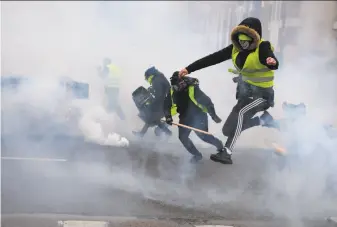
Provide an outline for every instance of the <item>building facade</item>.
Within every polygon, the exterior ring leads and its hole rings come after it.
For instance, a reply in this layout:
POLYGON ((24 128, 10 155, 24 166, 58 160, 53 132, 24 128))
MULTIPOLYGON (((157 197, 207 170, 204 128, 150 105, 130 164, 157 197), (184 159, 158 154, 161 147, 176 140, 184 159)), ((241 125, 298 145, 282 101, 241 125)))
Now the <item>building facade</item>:
MULTIPOLYGON (((287 63, 300 55, 304 51, 308 51, 308 54, 324 54, 329 56, 337 54, 333 51, 337 48, 331 48, 331 39, 337 39, 337 2, 333 1, 241 1, 207 2, 189 2, 188 14, 194 30, 204 37, 203 44, 213 49, 219 49, 231 43, 230 36, 232 28, 242 21, 245 17, 252 16, 260 18, 263 26, 263 38, 271 41, 281 62, 287 63)), ((337 40, 334 46, 337 47, 337 40)))

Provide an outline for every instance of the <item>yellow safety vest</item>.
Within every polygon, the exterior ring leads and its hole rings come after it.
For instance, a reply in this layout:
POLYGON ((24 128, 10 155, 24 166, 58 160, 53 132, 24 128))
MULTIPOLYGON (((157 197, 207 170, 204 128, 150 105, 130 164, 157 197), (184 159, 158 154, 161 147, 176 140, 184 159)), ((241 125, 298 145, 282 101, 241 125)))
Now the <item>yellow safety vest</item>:
POLYGON ((154 75, 150 75, 147 79, 147 81, 151 86, 152 84, 152 82, 154 75))
POLYGON ((109 70, 109 74, 107 80, 107 87, 119 87, 120 85, 120 80, 121 74, 120 69, 116 66, 112 64, 108 65, 107 66, 109 70))
MULTIPOLYGON (((188 90, 189 97, 194 104, 199 107, 202 111, 206 113, 208 112, 206 107, 205 107, 197 102, 194 96, 194 86, 190 86, 189 85, 188 90)), ((172 104, 171 111, 171 116, 173 116, 177 114, 177 106, 174 102, 173 98, 173 94, 174 92, 172 88, 170 90, 172 104)))
MULTIPOLYGON (((249 54, 242 69, 239 69, 236 64, 236 59, 239 53, 239 49, 238 49, 234 46, 233 45, 232 56, 232 60, 234 65, 236 69, 229 69, 228 71, 235 74, 239 74, 241 76, 242 80, 248 83, 258 87, 267 88, 272 87, 274 84, 274 71, 270 69, 261 63, 259 59, 259 48, 260 44, 265 40, 261 39, 255 51, 249 54)), ((272 45, 271 47, 274 52, 274 48, 272 45)))

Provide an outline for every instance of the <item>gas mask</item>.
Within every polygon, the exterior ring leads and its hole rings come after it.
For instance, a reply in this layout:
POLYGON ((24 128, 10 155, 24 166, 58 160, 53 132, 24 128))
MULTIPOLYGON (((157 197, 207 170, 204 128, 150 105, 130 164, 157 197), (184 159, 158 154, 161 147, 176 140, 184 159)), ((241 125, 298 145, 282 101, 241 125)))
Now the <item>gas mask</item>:
POLYGON ((248 49, 250 45, 249 41, 243 40, 239 40, 240 46, 241 44, 242 49, 247 50, 248 49))
POLYGON ((188 86, 187 82, 183 79, 185 78, 179 78, 178 73, 179 72, 175 72, 171 78, 170 79, 172 88, 174 91, 179 92, 185 90, 188 86))
POLYGON ((180 92, 186 89, 187 88, 187 84, 185 80, 181 79, 182 80, 179 80, 177 84, 172 85, 173 90, 179 92, 180 92))
POLYGON ((239 41, 239 43, 241 46, 243 50, 247 50, 249 47, 252 41, 252 38, 244 34, 240 34, 238 37, 239 41))

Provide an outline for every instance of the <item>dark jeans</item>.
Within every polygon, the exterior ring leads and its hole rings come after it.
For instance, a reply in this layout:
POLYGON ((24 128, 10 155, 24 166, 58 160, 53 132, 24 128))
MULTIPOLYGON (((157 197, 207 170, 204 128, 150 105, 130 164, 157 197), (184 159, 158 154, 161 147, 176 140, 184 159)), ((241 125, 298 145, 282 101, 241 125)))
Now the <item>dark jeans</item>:
MULTIPOLYGON (((182 124, 196 128, 201 130, 208 131, 208 117, 206 113, 200 112, 201 113, 190 114, 189 116, 183 117, 180 118, 179 123, 182 124)), ((191 130, 186 128, 180 127, 179 128, 179 139, 187 150, 193 155, 196 156, 201 154, 197 149, 189 137, 191 130)), ((212 135, 204 134, 199 132, 195 132, 198 137, 205 142, 213 145, 214 146, 219 150, 223 148, 223 145, 221 141, 217 138, 212 135)))

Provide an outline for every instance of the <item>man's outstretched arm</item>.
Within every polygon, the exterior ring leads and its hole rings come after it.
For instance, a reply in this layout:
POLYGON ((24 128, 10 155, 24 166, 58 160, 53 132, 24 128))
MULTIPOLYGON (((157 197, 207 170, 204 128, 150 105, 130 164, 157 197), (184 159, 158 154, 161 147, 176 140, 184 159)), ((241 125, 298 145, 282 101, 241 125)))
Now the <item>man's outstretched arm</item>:
POLYGON ((193 72, 210 66, 215 65, 230 59, 232 54, 233 46, 231 43, 230 45, 223 49, 207 56, 200 59, 194 62, 185 68, 186 69, 181 70, 179 75, 182 76, 182 71, 186 70, 188 74, 193 72))

